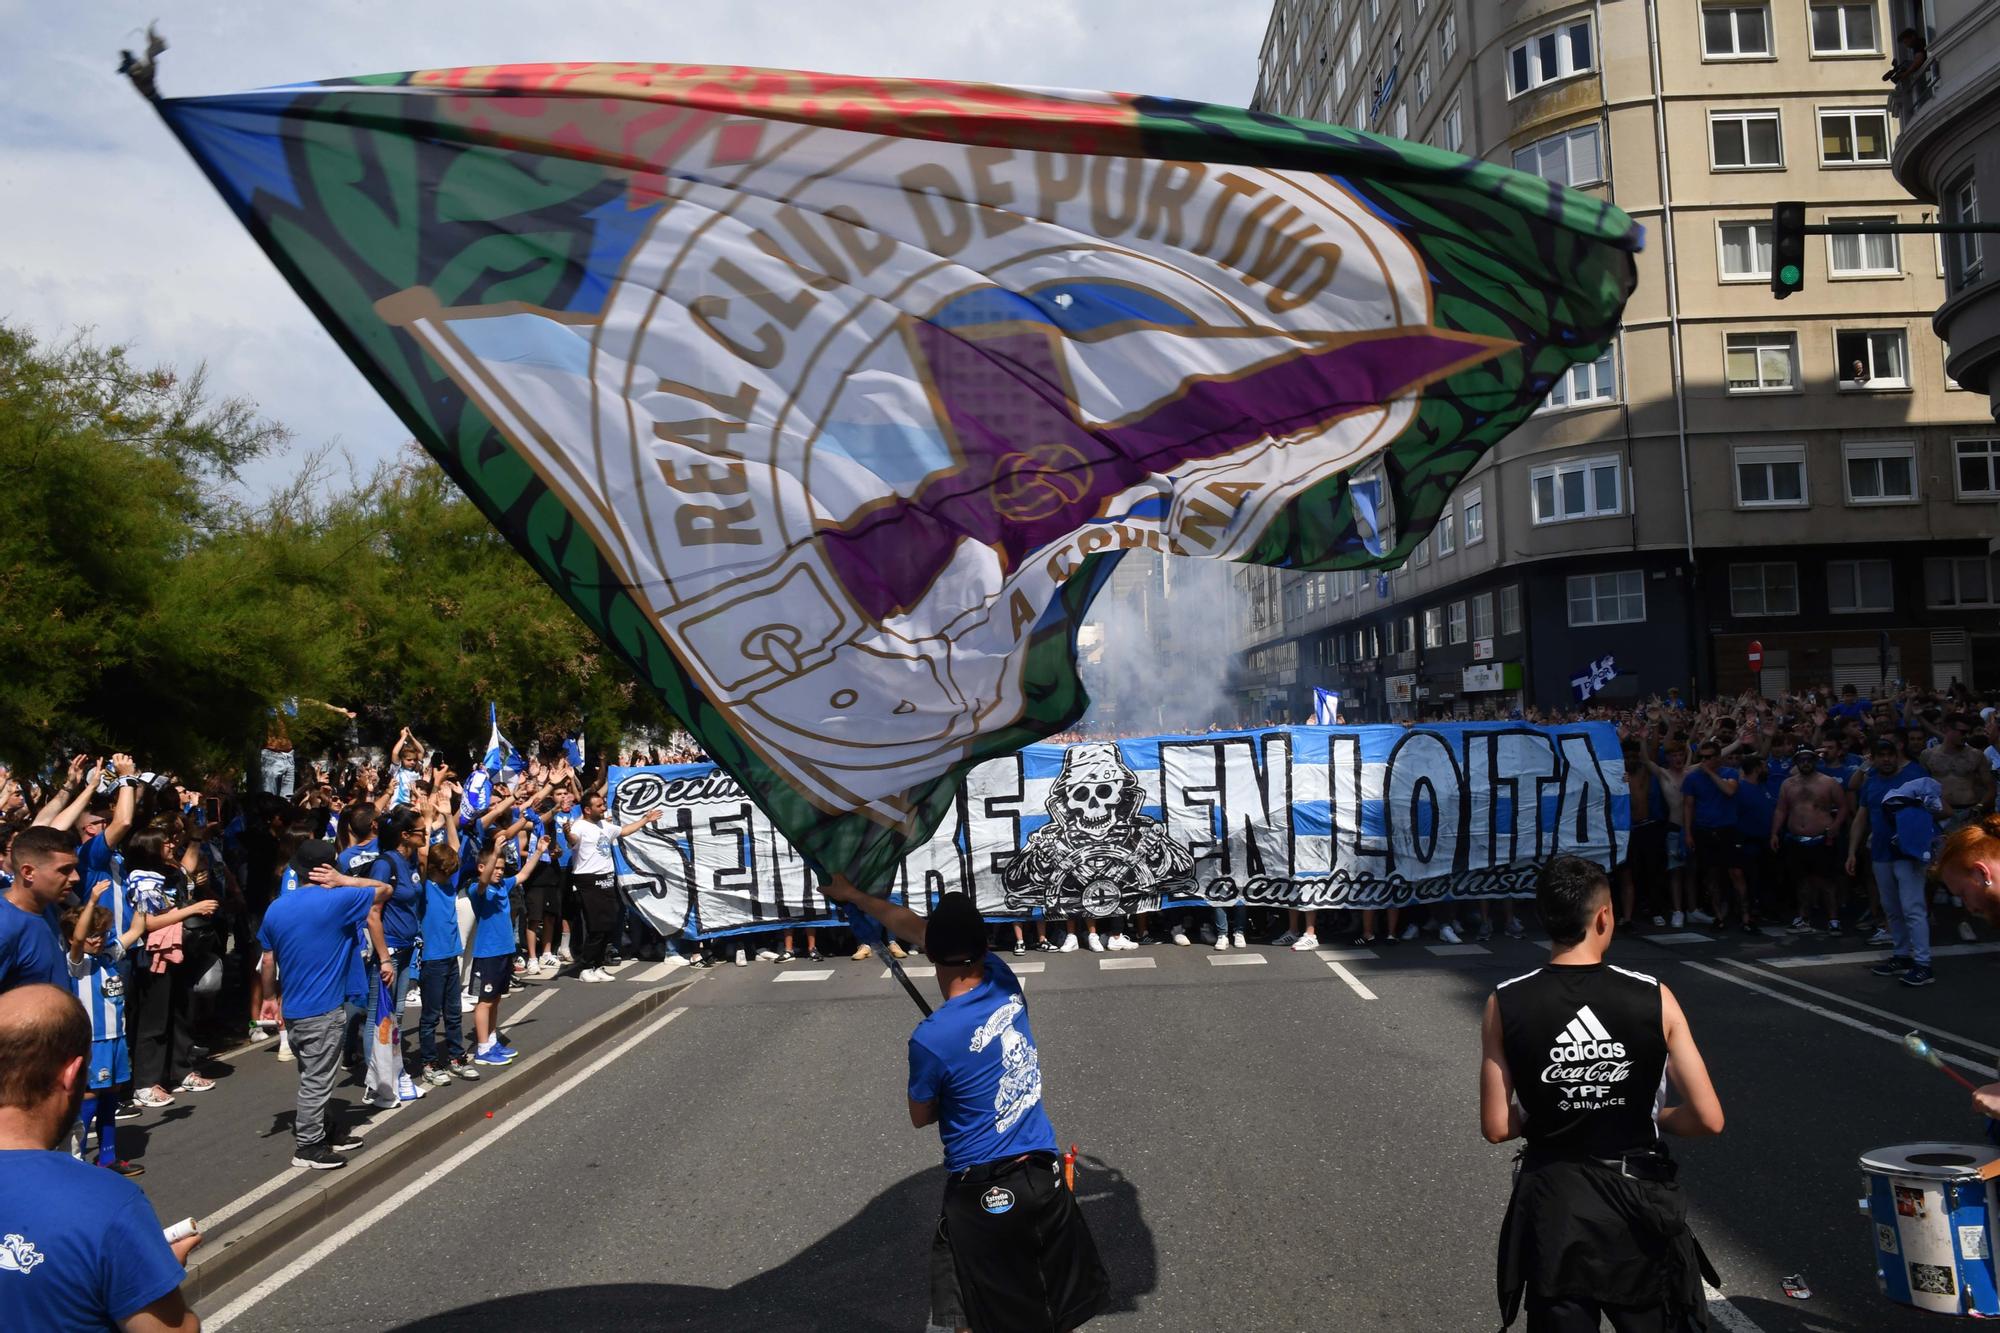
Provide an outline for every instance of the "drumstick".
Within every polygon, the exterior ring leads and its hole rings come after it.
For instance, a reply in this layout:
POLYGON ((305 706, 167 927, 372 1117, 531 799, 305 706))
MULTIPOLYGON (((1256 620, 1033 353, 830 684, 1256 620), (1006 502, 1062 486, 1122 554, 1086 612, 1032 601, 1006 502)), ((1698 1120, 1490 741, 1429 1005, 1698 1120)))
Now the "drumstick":
POLYGON ((1948 1066, 1920 1033, 1914 1030, 1904 1035, 1903 1044, 1908 1052, 1943 1072, 1969 1091, 1977 1091, 1977 1086, 1956 1070, 1948 1066))

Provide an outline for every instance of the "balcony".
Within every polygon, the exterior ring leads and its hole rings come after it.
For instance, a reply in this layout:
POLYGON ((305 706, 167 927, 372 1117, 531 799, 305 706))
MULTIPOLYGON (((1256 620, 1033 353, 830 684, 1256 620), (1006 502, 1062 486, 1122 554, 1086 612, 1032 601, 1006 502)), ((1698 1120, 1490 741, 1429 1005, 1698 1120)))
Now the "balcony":
POLYGON ((1941 64, 1936 58, 1927 60, 1912 73, 1895 81, 1888 102, 1888 111, 1900 122, 1906 123, 1927 105, 1936 98, 1941 76, 1941 64))

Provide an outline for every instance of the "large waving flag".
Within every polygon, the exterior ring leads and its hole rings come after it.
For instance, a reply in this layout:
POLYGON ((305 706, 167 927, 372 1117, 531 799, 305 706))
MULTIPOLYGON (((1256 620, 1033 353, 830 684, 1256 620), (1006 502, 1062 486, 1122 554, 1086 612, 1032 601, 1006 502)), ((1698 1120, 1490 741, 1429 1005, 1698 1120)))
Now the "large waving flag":
POLYGON ((1073 630, 1120 552, 1132 549, 1322 570, 1401 562, 1477 458, 1531 411, 1570 365, 1602 355, 1633 285, 1640 228, 1612 206, 1486 162, 1312 122, 1171 99, 684 65, 573 64, 438 70, 160 102, 162 114, 290 281, 412 430, 522 552, 819 864, 875 885, 946 811, 966 767, 1067 725, 1087 706, 1073 663, 1073 630))
POLYGON ((501 773, 516 774, 526 769, 526 762, 513 744, 506 739, 500 730, 497 718, 497 704, 489 703, 490 734, 487 748, 482 758, 481 767, 495 776, 501 773))

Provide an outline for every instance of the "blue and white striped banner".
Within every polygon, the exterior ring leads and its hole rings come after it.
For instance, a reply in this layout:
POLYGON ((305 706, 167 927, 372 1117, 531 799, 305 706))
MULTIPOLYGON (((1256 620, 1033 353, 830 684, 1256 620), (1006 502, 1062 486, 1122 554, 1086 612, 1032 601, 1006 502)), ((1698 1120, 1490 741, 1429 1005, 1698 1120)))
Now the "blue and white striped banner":
MULTIPOLYGON (((1383 906, 1531 893, 1535 867, 1557 852, 1580 854, 1608 866, 1621 859, 1630 816, 1618 739, 1609 723, 1540 727, 1502 722, 1416 726, 1301 727, 1031 747, 975 768, 959 791, 958 814, 901 865, 895 895, 922 910, 942 892, 966 890, 990 917, 1103 915, 1179 904, 1247 902, 1292 907, 1383 906)), ((619 845, 619 881, 640 911, 663 932, 697 937, 834 921, 811 870, 728 775, 702 764, 611 769, 612 818, 621 825, 662 807, 667 815, 619 845)))

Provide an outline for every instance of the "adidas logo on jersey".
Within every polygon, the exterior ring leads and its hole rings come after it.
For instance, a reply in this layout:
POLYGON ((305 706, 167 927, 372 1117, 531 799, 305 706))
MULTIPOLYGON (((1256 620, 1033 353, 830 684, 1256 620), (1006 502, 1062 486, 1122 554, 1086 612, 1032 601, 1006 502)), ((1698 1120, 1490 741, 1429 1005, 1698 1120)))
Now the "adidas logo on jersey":
POLYGON ((1598 1019, 1589 1006, 1585 1004, 1560 1034, 1557 1042, 1549 1051, 1549 1060, 1559 1064, 1624 1058, 1626 1053, 1624 1044, 1614 1040, 1598 1019))

